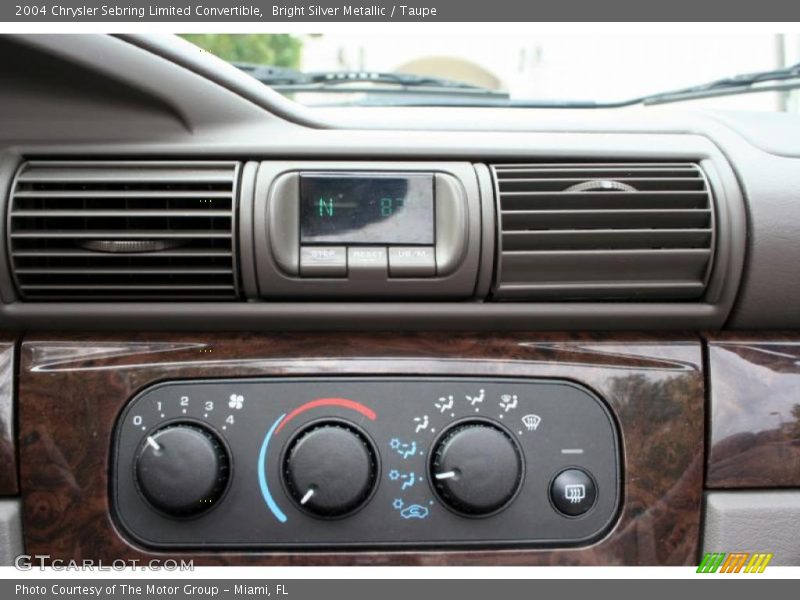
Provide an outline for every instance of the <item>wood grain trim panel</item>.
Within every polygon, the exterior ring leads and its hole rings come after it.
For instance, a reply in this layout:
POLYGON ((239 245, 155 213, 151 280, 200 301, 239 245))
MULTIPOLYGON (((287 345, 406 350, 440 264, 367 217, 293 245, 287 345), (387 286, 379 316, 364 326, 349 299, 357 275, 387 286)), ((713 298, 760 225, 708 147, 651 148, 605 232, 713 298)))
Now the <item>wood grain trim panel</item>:
POLYGON ((709 488, 763 488, 800 486, 800 333, 750 333, 728 332, 707 335, 710 381, 710 445, 707 484, 709 488))
POLYGON ((27 552, 62 559, 89 558, 112 560, 118 558, 147 559, 166 555, 137 548, 120 535, 108 513, 109 440, 116 418, 130 397, 148 385, 162 380, 185 378, 326 375, 449 375, 565 378, 585 384, 607 400, 619 422, 622 431, 624 491, 620 517, 612 532, 591 547, 563 550, 211 553, 169 555, 194 559, 196 564, 271 565, 387 564, 452 565, 695 564, 698 544, 703 471, 704 389, 700 340, 690 335, 607 334, 444 334, 439 332, 398 334, 173 335, 159 334, 122 337, 87 335, 64 337, 42 335, 26 339, 21 350, 20 409, 23 515, 27 552))
POLYGON ((16 442, 15 403, 14 395, 15 391, 15 343, 12 337, 0 337, 0 496, 14 496, 19 493, 16 442))

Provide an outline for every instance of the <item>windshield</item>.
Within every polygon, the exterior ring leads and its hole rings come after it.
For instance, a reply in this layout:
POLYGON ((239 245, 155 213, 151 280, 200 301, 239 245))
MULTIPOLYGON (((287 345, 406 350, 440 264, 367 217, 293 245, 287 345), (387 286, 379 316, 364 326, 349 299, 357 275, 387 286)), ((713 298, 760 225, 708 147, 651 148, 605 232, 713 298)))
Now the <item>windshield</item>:
MULTIPOLYGON (((782 69, 800 62, 800 37, 796 34, 713 35, 533 35, 529 36, 421 35, 366 35, 345 33, 337 34, 187 34, 182 37, 237 66, 292 99, 311 106, 360 105, 505 105, 580 106, 585 103, 635 105, 639 99, 742 74, 782 69), (316 77, 299 77, 309 73, 316 77)), ((782 89, 722 96, 715 91, 712 97, 678 99, 699 106, 734 109, 797 112, 800 107, 797 92, 789 88, 800 80, 781 81, 782 89)))

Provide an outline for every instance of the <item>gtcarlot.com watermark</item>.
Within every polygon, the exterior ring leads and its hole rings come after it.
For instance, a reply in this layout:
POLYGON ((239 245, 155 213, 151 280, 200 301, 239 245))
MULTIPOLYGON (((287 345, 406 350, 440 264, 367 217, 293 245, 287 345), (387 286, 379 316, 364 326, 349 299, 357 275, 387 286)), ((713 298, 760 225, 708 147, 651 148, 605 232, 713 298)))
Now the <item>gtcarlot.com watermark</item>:
POLYGON ((136 559, 118 559, 108 562, 100 560, 83 559, 79 560, 65 560, 53 558, 49 555, 20 555, 15 558, 14 565, 16 569, 23 571, 48 569, 58 571, 122 571, 130 569, 146 571, 147 570, 180 571, 194 571, 194 565, 193 560, 173 559, 153 559, 145 561, 136 559))

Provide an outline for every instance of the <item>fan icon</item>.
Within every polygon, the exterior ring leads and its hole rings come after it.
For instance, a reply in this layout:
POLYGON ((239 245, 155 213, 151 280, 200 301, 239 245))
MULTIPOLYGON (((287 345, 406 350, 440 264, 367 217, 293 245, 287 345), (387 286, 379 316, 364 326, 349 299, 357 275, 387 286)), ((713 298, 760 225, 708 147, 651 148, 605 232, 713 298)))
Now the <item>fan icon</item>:
POLYGON ((242 395, 232 394, 229 398, 228 406, 232 409, 238 410, 243 408, 244 397, 242 395))
POLYGON ((535 431, 538 427, 542 419, 538 415, 532 414, 528 414, 521 418, 522 422, 525 426, 528 431, 535 431))

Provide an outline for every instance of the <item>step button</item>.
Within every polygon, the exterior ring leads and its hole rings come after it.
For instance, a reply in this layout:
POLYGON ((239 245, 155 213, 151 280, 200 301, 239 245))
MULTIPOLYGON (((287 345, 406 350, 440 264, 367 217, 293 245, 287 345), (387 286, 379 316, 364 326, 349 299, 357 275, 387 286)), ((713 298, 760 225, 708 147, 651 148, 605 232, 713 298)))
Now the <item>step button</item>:
POLYGON ((347 253, 345 247, 340 247, 302 246, 300 256, 300 272, 302 277, 345 277, 347 274, 347 253))
POLYGON ((391 277, 431 277, 435 276, 436 268, 434 247, 390 247, 389 252, 389 272, 391 277))

